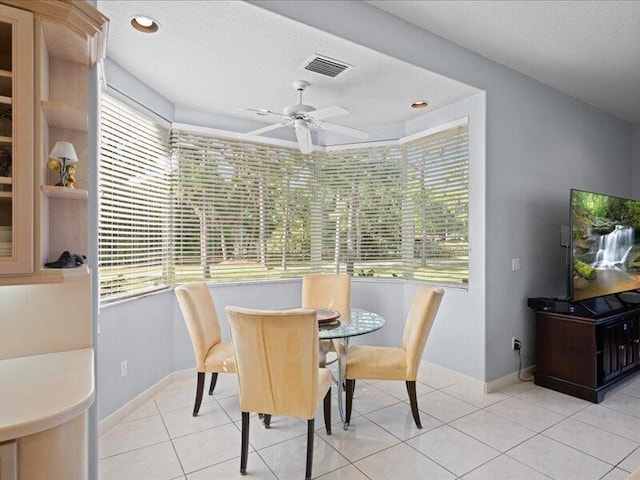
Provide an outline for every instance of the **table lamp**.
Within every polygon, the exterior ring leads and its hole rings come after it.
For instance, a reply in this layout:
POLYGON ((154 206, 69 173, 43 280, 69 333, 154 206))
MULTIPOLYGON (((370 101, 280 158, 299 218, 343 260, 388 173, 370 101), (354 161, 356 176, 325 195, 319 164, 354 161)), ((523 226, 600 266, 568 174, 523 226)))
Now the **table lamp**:
MULTIPOLYGON (((49 156, 51 160, 48 165, 51 170, 59 170, 60 176, 60 181, 59 186, 68 186, 70 173, 69 169, 71 165, 78 163, 78 159, 74 147, 70 142, 57 141, 49 156)), ((73 183, 71 183, 72 188, 73 183)))

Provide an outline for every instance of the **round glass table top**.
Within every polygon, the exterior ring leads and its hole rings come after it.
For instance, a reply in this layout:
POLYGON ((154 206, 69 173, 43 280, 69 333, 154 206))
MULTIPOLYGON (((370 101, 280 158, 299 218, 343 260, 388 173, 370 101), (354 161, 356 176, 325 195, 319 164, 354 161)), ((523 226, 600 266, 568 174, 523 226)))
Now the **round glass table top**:
POLYGON ((361 335, 373 332, 383 327, 385 323, 385 319, 381 316, 375 313, 359 309, 351 309, 351 315, 349 323, 343 323, 339 321, 319 325, 319 340, 327 339, 342 338, 361 335))

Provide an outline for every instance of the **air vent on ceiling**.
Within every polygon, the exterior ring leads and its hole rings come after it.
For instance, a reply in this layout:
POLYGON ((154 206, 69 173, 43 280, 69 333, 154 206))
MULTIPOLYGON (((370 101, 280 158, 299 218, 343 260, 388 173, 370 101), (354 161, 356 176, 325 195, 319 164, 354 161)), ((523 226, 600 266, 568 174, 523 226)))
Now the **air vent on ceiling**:
POLYGON ((326 76, 334 78, 346 70, 353 67, 352 65, 327 57, 315 54, 303 64, 303 68, 309 71, 317 73, 326 76))

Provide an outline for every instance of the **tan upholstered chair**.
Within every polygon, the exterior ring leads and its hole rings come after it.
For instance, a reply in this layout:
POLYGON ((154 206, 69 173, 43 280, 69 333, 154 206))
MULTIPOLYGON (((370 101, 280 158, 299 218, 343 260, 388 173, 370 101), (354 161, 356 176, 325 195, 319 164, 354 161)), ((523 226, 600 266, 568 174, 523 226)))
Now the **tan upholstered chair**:
POLYGON ((351 277, 346 274, 309 274, 303 276, 302 283, 302 308, 335 310, 341 313, 341 322, 348 322, 350 318, 350 301, 351 277))
POLYGON ((422 428, 418 412, 415 383, 423 351, 444 293, 443 289, 435 289, 424 285, 419 287, 413 299, 405 324, 402 346, 398 348, 354 345, 349 348, 345 373, 346 381, 346 420, 349 424, 356 379, 397 380, 405 380, 411 406, 412 414, 417 427, 422 428))
POLYGON ((227 305, 226 309, 237 367, 242 418, 241 474, 246 474, 249 432, 249 412, 262 412, 265 416, 282 415, 301 417, 308 420, 306 470, 306 479, 311 478, 313 454, 314 418, 317 407, 323 398, 326 433, 331 434, 331 375, 328 369, 318 367, 318 329, 315 311, 301 309, 282 311, 251 310, 227 305))
MULTIPOLYGON (((341 313, 340 322, 345 323, 350 322, 350 301, 351 277, 346 274, 309 274, 303 276, 302 283, 302 298, 301 302, 302 308, 334 310, 341 313)), ((323 351, 326 353, 333 350, 331 341, 323 339, 322 343, 323 351)), ((339 342, 342 340, 333 340, 339 342)))
POLYGON ((214 302, 207 285, 202 282, 175 287, 175 292, 190 335, 196 360, 197 380, 196 395, 193 416, 197 416, 201 404, 206 373, 211 372, 212 376, 208 395, 212 395, 216 384, 218 373, 226 373, 235 372, 235 365, 231 343, 222 342, 220 328, 214 302))

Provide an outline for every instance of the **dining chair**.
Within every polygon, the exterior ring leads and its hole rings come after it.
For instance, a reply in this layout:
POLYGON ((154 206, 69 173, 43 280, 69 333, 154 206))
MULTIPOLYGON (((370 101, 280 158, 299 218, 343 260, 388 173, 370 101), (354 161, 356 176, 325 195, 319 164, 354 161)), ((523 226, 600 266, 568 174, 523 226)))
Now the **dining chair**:
MULTIPOLYGON (((340 320, 343 324, 350 321, 350 304, 351 276, 346 274, 308 274, 303 276, 302 281, 302 295, 301 302, 302 308, 334 310, 340 312, 341 315, 340 320)), ((331 351, 335 351, 330 340, 323 340, 321 344, 325 355, 331 351)), ((335 340, 336 343, 342 340, 335 340)))
POLYGON ((350 317, 350 303, 351 277, 346 274, 308 274, 303 276, 302 281, 302 308, 334 310, 341 313, 341 321, 348 321, 350 317))
POLYGON ((417 405, 416 388, 416 380, 422 354, 444 293, 443 289, 437 289, 424 285, 419 287, 413 298, 408 315, 406 319, 401 347, 382 347, 359 345, 352 345, 348 351, 345 373, 346 383, 346 424, 350 421, 356 379, 385 380, 405 380, 412 413, 417 428, 422 428, 417 405))
POLYGON ((231 343, 221 341, 221 332, 213 298, 206 283, 202 282, 176 286, 175 291, 191 340, 196 361, 197 381, 196 395, 193 416, 197 416, 201 405, 206 373, 211 372, 211 382, 209 390, 209 395, 213 394, 219 373, 232 373, 236 371, 231 343))
POLYGON ((326 433, 331 435, 331 375, 328 369, 318 367, 318 328, 315 311, 307 309, 276 311, 253 310, 227 305, 226 310, 236 362, 239 386, 240 406, 242 414, 242 434, 240 474, 246 474, 249 437, 249 412, 260 412, 266 416, 277 415, 293 416, 307 419, 306 480, 311 478, 313 455, 314 421, 316 408, 323 401, 326 433))

